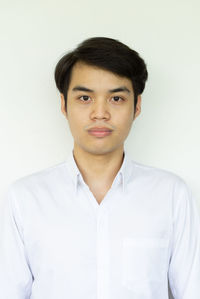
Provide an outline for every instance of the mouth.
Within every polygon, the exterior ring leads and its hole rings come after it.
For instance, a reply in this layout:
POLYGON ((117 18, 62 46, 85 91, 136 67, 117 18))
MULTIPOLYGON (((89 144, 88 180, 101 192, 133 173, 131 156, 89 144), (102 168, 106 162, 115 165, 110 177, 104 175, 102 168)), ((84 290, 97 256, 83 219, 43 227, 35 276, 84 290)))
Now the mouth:
POLYGON ((88 130, 88 133, 93 136, 98 137, 103 137, 111 135, 112 131, 113 130, 105 129, 91 129, 93 130, 88 130))

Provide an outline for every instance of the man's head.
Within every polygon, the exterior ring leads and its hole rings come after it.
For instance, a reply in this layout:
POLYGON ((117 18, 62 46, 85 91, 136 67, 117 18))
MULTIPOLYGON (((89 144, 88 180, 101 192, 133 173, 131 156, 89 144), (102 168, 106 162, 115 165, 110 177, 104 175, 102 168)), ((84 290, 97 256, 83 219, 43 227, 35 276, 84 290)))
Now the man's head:
POLYGON ((55 77, 56 85, 59 90, 64 96, 67 112, 67 93, 71 77, 72 67, 79 61, 85 62, 87 64, 101 68, 107 70, 116 74, 120 76, 129 78, 132 83, 134 91, 134 108, 136 107, 137 101, 137 96, 143 92, 148 75, 145 62, 139 55, 137 52, 130 48, 126 45, 115 39, 104 37, 93 37, 86 40, 79 44, 77 48, 73 51, 69 52, 60 59, 56 66, 55 73, 55 77))
POLYGON ((95 37, 86 40, 80 44, 75 50, 63 56, 57 64, 55 71, 55 79, 57 87, 61 94, 61 108, 63 113, 69 121, 70 128, 76 145, 87 151, 102 154, 123 145, 131 127, 133 120, 140 114, 141 94, 144 89, 148 74, 144 60, 136 52, 117 40, 104 37, 95 37), (106 127, 112 130, 112 135, 102 138, 97 138, 88 134, 88 130, 94 127, 106 127), (94 138, 99 141, 94 144, 94 138))

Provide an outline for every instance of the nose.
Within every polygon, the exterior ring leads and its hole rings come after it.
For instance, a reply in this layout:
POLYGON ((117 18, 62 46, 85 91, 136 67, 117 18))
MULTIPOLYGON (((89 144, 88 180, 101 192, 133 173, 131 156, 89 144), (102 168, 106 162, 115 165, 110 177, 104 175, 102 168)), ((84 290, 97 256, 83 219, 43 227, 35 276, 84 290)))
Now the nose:
POLYGON ((91 117, 93 119, 109 119, 110 117, 110 113, 109 111, 107 102, 105 100, 99 101, 101 100, 94 102, 92 106, 91 117))

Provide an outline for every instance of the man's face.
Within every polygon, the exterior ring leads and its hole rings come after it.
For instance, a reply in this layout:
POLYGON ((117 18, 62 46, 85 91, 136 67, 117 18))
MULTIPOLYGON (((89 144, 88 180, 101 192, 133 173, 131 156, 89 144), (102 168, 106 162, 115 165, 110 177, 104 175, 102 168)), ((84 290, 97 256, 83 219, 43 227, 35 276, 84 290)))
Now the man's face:
POLYGON ((93 66, 88 65, 81 62, 77 62, 72 69, 71 79, 68 90, 67 97, 67 113, 65 109, 64 97, 61 93, 61 110, 68 120, 70 129, 74 140, 74 148, 85 151, 89 153, 98 155, 109 153, 118 150, 123 147, 124 142, 128 135, 134 119, 139 115, 140 109, 141 97, 139 96, 136 110, 134 116, 134 93, 131 82, 128 78, 119 76, 109 71, 93 66), (88 130, 94 127, 100 128, 105 127, 111 129, 112 131, 108 136, 96 136, 89 134, 88 130), (109 91, 118 88, 125 88, 124 91, 109 91), (93 91, 82 91, 83 87, 93 91))

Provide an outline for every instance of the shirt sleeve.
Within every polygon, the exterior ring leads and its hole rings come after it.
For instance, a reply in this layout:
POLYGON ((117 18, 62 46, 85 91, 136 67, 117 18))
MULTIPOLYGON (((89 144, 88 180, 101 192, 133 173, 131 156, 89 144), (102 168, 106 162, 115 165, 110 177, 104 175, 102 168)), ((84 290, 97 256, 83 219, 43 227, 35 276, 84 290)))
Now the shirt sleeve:
POLYGON ((3 203, 3 207, 0 212, 0 298, 5 299, 26 299, 30 298, 31 291, 31 287, 33 279, 26 255, 24 243, 23 238, 23 232, 19 210, 16 201, 15 194, 10 186, 6 191, 3 203))
POLYGON ((200 299, 200 219, 196 202, 188 186, 183 181, 179 181, 174 189, 173 206, 173 224, 172 243, 172 247, 168 274, 171 291, 175 299, 200 299))

